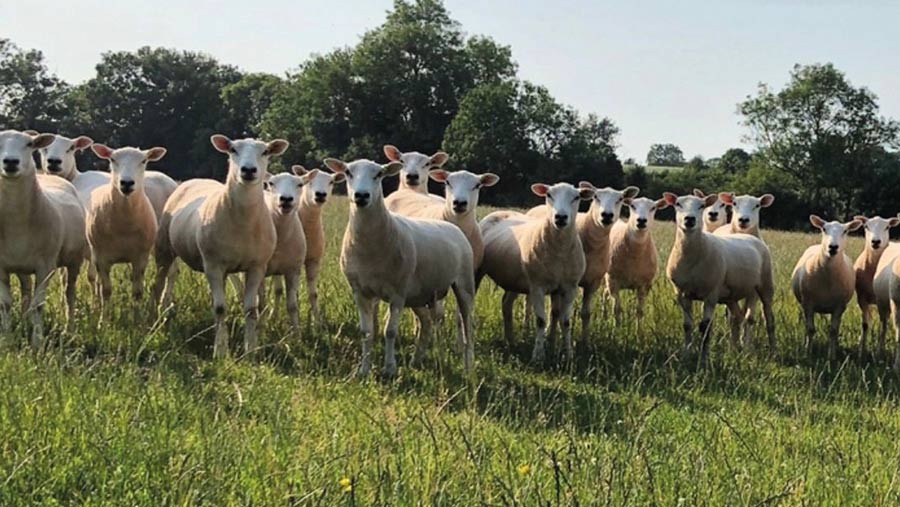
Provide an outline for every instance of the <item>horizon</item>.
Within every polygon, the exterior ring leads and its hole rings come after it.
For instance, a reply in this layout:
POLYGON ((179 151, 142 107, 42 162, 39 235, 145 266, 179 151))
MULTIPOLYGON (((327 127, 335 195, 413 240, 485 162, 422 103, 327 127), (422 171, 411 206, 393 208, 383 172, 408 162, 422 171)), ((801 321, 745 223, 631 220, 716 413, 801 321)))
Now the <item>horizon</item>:
MULTIPOLYGON (((698 154, 705 159, 717 157, 732 147, 752 148, 741 140, 747 132, 737 112, 737 104, 764 82, 777 91, 788 81, 793 64, 833 63, 856 86, 864 86, 877 95, 882 117, 900 118, 900 96, 889 92, 900 89, 900 75, 882 71, 893 57, 891 48, 900 47, 900 37, 889 20, 900 18, 900 4, 880 2, 862 6, 841 2, 772 2, 703 6, 695 0, 674 7, 658 0, 610 7, 572 0, 547 5, 536 1, 501 0, 487 5, 464 0, 445 0, 445 6, 467 36, 482 35, 510 47, 521 78, 546 87, 559 102, 576 108, 583 116, 591 112, 610 118, 621 130, 616 142, 619 158, 644 162, 651 143, 674 143, 683 150, 686 161, 698 154), (854 33, 853 39, 826 36, 834 33, 854 33), (747 19, 748 8, 752 6, 754 17, 747 19), (567 37, 558 37, 564 25, 567 37)), ((58 14, 50 17, 21 3, 13 3, 0 25, 5 37, 21 47, 43 51, 49 70, 73 85, 91 78, 102 53, 157 46, 204 53, 248 72, 265 72, 284 76, 311 56, 356 44, 365 32, 382 24, 393 1, 348 0, 337 6, 323 3, 301 6, 280 0, 262 6, 242 5, 232 0, 215 6, 210 1, 192 5, 190 10, 172 0, 165 0, 152 6, 133 1, 108 6, 95 0, 77 3, 49 2, 47 10, 58 14), (223 12, 202 21, 204 30, 197 30, 197 12, 213 8, 223 12), (288 22, 276 24, 266 18, 277 11, 279 19, 316 19, 296 26, 288 22), (240 6, 244 21, 238 25, 228 6, 240 6), (133 24, 114 21, 133 18, 133 24)))

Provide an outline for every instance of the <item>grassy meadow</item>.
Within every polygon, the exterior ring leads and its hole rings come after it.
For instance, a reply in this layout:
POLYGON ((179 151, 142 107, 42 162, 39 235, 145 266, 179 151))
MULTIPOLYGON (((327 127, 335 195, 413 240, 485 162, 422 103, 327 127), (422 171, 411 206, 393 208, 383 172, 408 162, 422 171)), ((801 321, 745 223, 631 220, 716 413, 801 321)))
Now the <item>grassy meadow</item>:
MULTIPOLYGON (((306 328, 301 339, 289 336, 286 315, 280 306, 266 318, 262 358, 212 362, 212 314, 205 280, 183 269, 176 292, 177 308, 162 325, 151 326, 133 313, 124 268, 116 268, 115 312, 102 323, 84 281, 75 333, 52 332, 53 345, 43 352, 29 350, 24 328, 4 341, 0 364, 0 505, 212 505, 732 505, 897 505, 900 501, 900 416, 898 412, 898 376, 881 356, 861 361, 854 355, 861 320, 855 302, 845 318, 838 362, 826 362, 826 321, 822 318, 813 359, 802 353, 803 330, 788 281, 795 260, 818 235, 764 231, 777 265, 778 353, 733 351, 726 337, 724 310, 718 309, 710 368, 701 370, 676 359, 682 342, 681 317, 668 282, 660 276, 649 301, 643 334, 628 317, 618 329, 606 317, 595 318, 592 339, 572 369, 529 366, 532 332, 523 330, 512 350, 502 338, 499 291, 486 280, 477 299, 476 374, 468 380, 454 351, 453 319, 446 319, 430 359, 421 370, 407 367, 413 349, 411 313, 403 319, 399 379, 357 381, 352 374, 359 355, 356 311, 336 261, 347 212, 345 200, 338 197, 328 205, 329 256, 319 285, 327 326, 319 334, 306 328)), ((655 233, 663 266, 673 238, 672 223, 657 223, 655 233)), ((61 329, 62 300, 57 279, 48 304, 55 331, 61 329)), ((232 293, 233 349, 241 345, 238 298, 232 293)), ((849 247, 853 256, 862 249, 862 239, 856 236, 849 247)), ((381 366, 381 342, 377 342, 376 365, 381 366)))

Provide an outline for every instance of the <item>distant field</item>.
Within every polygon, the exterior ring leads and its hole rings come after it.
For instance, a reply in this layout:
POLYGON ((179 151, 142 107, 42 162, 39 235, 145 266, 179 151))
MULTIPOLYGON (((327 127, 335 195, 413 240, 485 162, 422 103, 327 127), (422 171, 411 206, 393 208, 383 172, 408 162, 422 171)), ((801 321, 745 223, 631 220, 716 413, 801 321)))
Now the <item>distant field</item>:
MULTIPOLYGON (((477 297, 477 380, 467 383, 453 348, 453 319, 446 319, 432 359, 421 371, 405 367, 412 354, 413 319, 407 315, 401 328, 401 374, 395 382, 357 381, 351 376, 359 354, 355 309, 336 261, 347 212, 345 199, 336 198, 328 213, 329 259, 319 288, 329 324, 325 332, 292 339, 281 307, 267 319, 263 360, 212 362, 212 317, 205 280, 183 269, 176 295, 178 309, 167 324, 150 332, 132 318, 124 270, 117 271, 115 303, 121 310, 101 327, 83 282, 76 333, 70 336, 53 335, 64 344, 40 355, 27 350, 21 329, 0 353, 0 505, 617 505, 898 505, 900 498, 900 418, 898 414, 898 375, 885 367, 886 357, 860 362, 853 353, 861 319, 855 305, 846 315, 838 364, 825 362, 825 323, 822 319, 813 360, 801 353, 803 330, 787 283, 794 263, 816 235, 764 231, 776 259, 778 354, 734 352, 727 342, 722 309, 718 314, 710 369, 701 371, 674 358, 682 343, 681 318, 668 283, 660 276, 650 299, 643 335, 630 319, 618 329, 606 318, 595 318, 589 352, 581 352, 572 371, 529 366, 531 333, 523 331, 517 345, 510 349, 502 338, 499 291, 486 281, 477 297)), ((673 225, 663 222, 656 231, 663 264, 673 241, 673 225)), ((62 313, 62 297, 54 286, 48 314, 57 320, 62 313)), ((863 247, 856 237, 849 243, 853 256, 863 247)), ((231 313, 239 325, 236 297, 231 313)))
MULTIPOLYGON (((646 171, 649 173, 657 173, 665 171, 679 171, 684 168, 681 166, 669 166, 647 165, 649 166, 644 166, 646 171)), ((632 164, 624 164, 622 168, 626 171, 632 170, 635 166, 632 164)))

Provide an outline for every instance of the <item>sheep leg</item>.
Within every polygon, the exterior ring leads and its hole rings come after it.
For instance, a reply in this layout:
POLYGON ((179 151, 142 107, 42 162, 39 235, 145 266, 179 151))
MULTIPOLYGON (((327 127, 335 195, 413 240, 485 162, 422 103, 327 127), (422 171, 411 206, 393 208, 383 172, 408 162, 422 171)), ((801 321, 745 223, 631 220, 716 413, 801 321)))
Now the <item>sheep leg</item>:
POLYGON ((754 337, 755 315, 757 304, 759 297, 758 295, 754 293, 747 297, 745 304, 745 308, 743 312, 744 326, 744 333, 743 340, 745 348, 752 350, 755 341, 754 337))
MULTIPOLYGON (((896 304, 892 301, 890 306, 891 308, 891 314, 894 326, 895 336, 895 355, 893 367, 895 371, 900 370, 900 313, 896 304)), ((885 323, 888 319, 884 319, 885 323)))
POLYGON ((574 302, 577 292, 577 288, 563 291, 559 297, 560 301, 561 327, 566 346, 566 355, 567 363, 571 365, 574 360, 574 349, 571 330, 571 322, 574 311, 574 302))
MULTIPOLYGON (((471 373, 474 366, 474 325, 472 312, 474 307, 475 291, 474 279, 470 282, 458 283, 452 286, 457 303, 458 311, 460 339, 464 339, 465 345, 463 352, 463 360, 466 373, 471 373)), ((512 307, 510 304, 510 311, 512 307)))
POLYGON ((264 291, 265 265, 249 269, 246 273, 243 307, 243 311, 245 318, 244 338, 245 354, 251 356, 255 355, 258 348, 258 335, 257 326, 259 315, 258 296, 261 285, 264 291))
POLYGON ((155 322, 160 308, 165 312, 172 304, 172 299, 177 272, 177 265, 174 258, 165 253, 162 249, 157 249, 156 254, 156 263, 157 269, 152 294, 151 317, 155 322))
POLYGON ((776 353, 776 325, 773 307, 773 293, 764 292, 760 296, 764 316, 770 355, 776 353))
POLYGON ((422 365, 426 357, 428 351, 431 346, 432 338, 431 311, 427 308, 423 307, 413 308, 413 311, 420 323, 419 334, 417 343, 412 363, 413 367, 418 367, 422 365))
POLYGON ((718 296, 713 294, 708 297, 703 303, 703 312, 702 319, 700 323, 699 331, 701 336, 701 364, 705 366, 708 362, 708 356, 709 344, 712 333, 713 325, 712 327, 715 308, 718 301, 718 296))
POLYGON ((30 276, 25 274, 18 274, 17 277, 20 283, 21 301, 21 312, 24 314, 27 310, 29 308, 32 295, 32 285, 30 276))
POLYGON ((731 302, 727 304, 728 312, 729 310, 730 332, 730 338, 734 349, 736 350, 740 349, 740 340, 741 316, 742 314, 739 302, 731 302))
POLYGON ((532 362, 543 362, 545 355, 545 336, 547 323, 547 319, 545 303, 545 293, 542 289, 536 288, 532 288, 528 295, 528 304, 533 310, 535 317, 536 331, 533 351, 532 356, 532 362))
POLYGON ((300 272, 293 272, 284 276, 285 286, 285 295, 287 311, 291 322, 292 330, 298 339, 301 337, 301 331, 299 319, 298 294, 300 272))
MULTIPOLYGON (((81 259, 76 264, 70 265, 66 267, 67 277, 65 287, 65 292, 67 316, 67 330, 72 331, 74 327, 75 321, 76 297, 77 293, 77 282, 81 266, 80 267, 81 259)), ((30 282, 29 289, 30 291, 30 282)))
POLYGON ((512 292, 504 292, 502 299, 502 311, 503 321, 504 337, 510 349, 512 349, 514 345, 514 330, 513 315, 514 305, 518 295, 512 292))
POLYGON ((132 273, 132 298, 135 303, 133 311, 133 318, 134 322, 139 322, 141 314, 140 307, 136 304, 143 300, 144 280, 147 266, 149 262, 149 253, 140 257, 131 263, 132 273))
MULTIPOLYGON (((264 277, 257 290, 257 303, 258 321, 261 326, 265 320, 267 305, 266 281, 264 277)), ((273 283, 277 283, 277 275, 273 279, 273 283)))
MULTIPOLYGON (((394 300, 389 303, 389 314, 387 322, 385 326, 385 343, 383 376, 386 378, 394 378, 397 374, 397 366, 395 349, 398 336, 399 325, 404 303, 402 299, 394 300)), ((430 313, 426 310, 423 315, 430 326, 430 313)))
POLYGON ((580 314, 582 326, 581 333, 581 338, 582 342, 585 346, 589 343, 592 312, 593 299, 597 291, 597 287, 593 285, 588 285, 583 288, 583 299, 580 314))
POLYGON ((112 285, 110 272, 113 265, 104 262, 102 263, 96 259, 93 259, 92 264, 94 264, 97 272, 99 287, 101 316, 101 321, 105 320, 109 315, 110 300, 112 295, 112 285))
POLYGON ((880 308, 878 308, 880 325, 879 338, 879 355, 884 356, 886 349, 886 338, 889 315, 890 315, 888 311, 884 311, 880 308))
POLYGON ((829 360, 836 360, 838 346, 841 320, 846 307, 843 306, 838 308, 832 313, 829 332, 829 360))
POLYGON ((35 277, 36 284, 34 294, 29 311, 32 313, 32 325, 31 344, 33 348, 37 349, 41 347, 44 335, 43 316, 43 312, 50 279, 55 271, 55 266, 43 266, 36 270, 35 277))
POLYGON ((550 325, 548 333, 548 339, 547 339, 550 350, 555 353, 557 345, 557 331, 559 326, 560 320, 561 298, 561 294, 551 294, 550 300, 551 304, 550 325))
POLYGON ((273 288, 274 296, 276 303, 280 301, 280 298, 284 295, 286 283, 286 276, 274 276, 272 279, 272 284, 273 288))
POLYGON ((619 287, 609 282, 607 291, 610 299, 612 299, 613 305, 613 309, 614 321, 617 328, 621 325, 623 311, 619 287))
POLYGON ((683 293, 679 293, 677 296, 679 306, 681 307, 683 314, 684 349, 684 353, 688 354, 693 344, 693 317, 692 313, 693 307, 692 301, 683 293))
POLYGON ((805 347, 807 354, 812 354, 812 343, 815 333, 815 315, 812 308, 804 305, 803 309, 803 313, 806 331, 805 347))
POLYGON ((319 270, 319 261, 306 263, 305 268, 306 286, 309 305, 309 322, 312 322, 314 328, 318 329, 322 325, 319 311, 317 285, 317 281, 319 270))
POLYGON ((213 352, 214 359, 221 359, 226 358, 229 354, 229 332, 225 322, 226 316, 226 300, 225 279, 226 275, 223 268, 208 266, 204 269, 212 294, 216 333, 213 352))
POLYGON ((13 300, 11 292, 9 274, 5 272, 0 272, 0 321, 0 325, 2 325, 2 330, 4 334, 9 334, 11 330, 11 325, 10 310, 12 306, 13 300))
MULTIPOLYGON (((859 347, 858 354, 860 360, 863 360, 866 354, 866 342, 871 320, 871 308, 869 304, 858 301, 862 319, 862 326, 859 341, 859 347)), ((859 299, 859 294, 856 298, 859 299)))
POLYGON ((637 320, 638 332, 640 335, 645 312, 646 301, 649 291, 649 287, 638 287, 636 291, 637 301, 636 316, 637 320))
POLYGON ((374 325, 376 318, 376 300, 363 297, 358 290, 354 289, 353 296, 359 315, 359 326, 362 337, 362 347, 361 362, 357 374, 358 377, 363 378, 367 377, 371 370, 371 358, 374 341, 374 325))

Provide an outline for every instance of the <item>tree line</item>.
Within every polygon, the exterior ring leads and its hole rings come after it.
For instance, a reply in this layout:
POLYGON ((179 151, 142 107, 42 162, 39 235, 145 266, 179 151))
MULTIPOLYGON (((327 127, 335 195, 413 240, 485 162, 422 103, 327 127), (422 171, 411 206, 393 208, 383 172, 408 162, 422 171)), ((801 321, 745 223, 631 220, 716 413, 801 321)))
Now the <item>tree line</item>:
MULTIPOLYGON (((286 138, 292 144, 282 161, 316 167, 325 156, 380 158, 383 143, 429 153, 442 149, 451 154, 450 168, 500 174, 501 184, 485 192, 485 202, 506 205, 534 203, 527 186, 533 181, 588 180, 602 186, 638 185, 649 195, 700 188, 706 191, 775 192, 777 208, 766 215, 766 226, 789 227, 802 226, 809 211, 840 218, 856 212, 890 214, 900 211, 900 201, 890 189, 900 182, 900 128, 895 120, 881 117, 875 96, 868 89, 855 87, 831 64, 794 67, 789 84, 777 91, 763 85, 738 106, 753 153, 736 148, 708 161, 697 156, 686 162, 679 147, 669 144, 653 145, 647 158, 648 165, 677 166, 657 173, 637 164, 622 164, 616 153, 618 128, 609 117, 581 113, 557 101, 545 87, 519 79, 510 49, 485 36, 467 36, 439 0, 396 0, 383 24, 365 33, 356 45, 313 56, 283 76, 245 72, 200 53, 145 47, 133 52, 106 52, 88 81, 72 85, 50 73, 40 51, 20 48, 12 41, 0 38, 0 126, 88 136, 111 145, 165 146, 170 150, 161 166, 175 178, 224 177, 224 163, 209 145, 209 135, 218 132, 234 137, 286 138)), ((102 165, 86 154, 79 162, 83 168, 102 165)))

